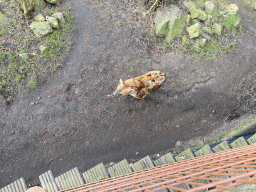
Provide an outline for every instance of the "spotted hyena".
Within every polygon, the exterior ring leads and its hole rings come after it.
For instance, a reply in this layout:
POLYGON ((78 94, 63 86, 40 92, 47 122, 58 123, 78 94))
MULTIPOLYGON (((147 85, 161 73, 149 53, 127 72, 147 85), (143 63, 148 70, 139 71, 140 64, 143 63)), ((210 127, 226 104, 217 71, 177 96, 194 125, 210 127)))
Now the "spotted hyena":
POLYGON ((149 72, 144 74, 138 77, 129 79, 124 82, 123 81, 121 78, 120 80, 116 90, 115 91, 112 95, 114 97, 115 97, 120 94, 125 95, 125 96, 130 95, 138 99, 144 99, 146 95, 162 86, 165 80, 165 74, 159 71, 151 71, 149 72))

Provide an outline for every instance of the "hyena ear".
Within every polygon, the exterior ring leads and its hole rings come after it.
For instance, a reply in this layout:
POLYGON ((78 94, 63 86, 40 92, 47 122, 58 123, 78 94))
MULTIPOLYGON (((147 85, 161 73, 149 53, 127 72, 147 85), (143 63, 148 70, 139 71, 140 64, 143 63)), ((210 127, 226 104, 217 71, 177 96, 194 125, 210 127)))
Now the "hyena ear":
POLYGON ((120 84, 123 84, 123 80, 121 78, 119 81, 120 84))

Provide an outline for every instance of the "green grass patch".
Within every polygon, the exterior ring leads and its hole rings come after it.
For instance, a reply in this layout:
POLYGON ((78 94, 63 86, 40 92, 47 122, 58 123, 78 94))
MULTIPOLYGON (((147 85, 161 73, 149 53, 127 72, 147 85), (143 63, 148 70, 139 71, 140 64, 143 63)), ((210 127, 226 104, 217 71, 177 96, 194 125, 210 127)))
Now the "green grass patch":
POLYGON ((256 121, 256 117, 254 117, 250 118, 247 122, 242 123, 236 127, 232 128, 230 131, 223 135, 219 135, 211 140, 206 142, 205 141, 203 145, 199 145, 192 148, 190 149, 195 149, 201 147, 212 144, 217 143, 230 138, 234 136, 247 128, 251 125, 255 123, 256 121))
POLYGON ((74 30, 73 23, 74 18, 71 9, 71 5, 57 6, 59 5, 50 5, 43 0, 36 0, 36 7, 32 14, 27 19, 30 23, 34 21, 34 16, 40 13, 44 15, 45 17, 57 12, 62 12, 65 20, 65 22, 59 22, 60 28, 47 36, 40 38, 36 38, 26 21, 22 12, 20 12, 18 6, 10 6, 10 2, 5 1, 1 3, 1 8, 8 10, 6 14, 9 18, 6 24, 0 26, 0 87, 2 96, 7 100, 9 96, 19 90, 25 90, 34 88, 40 84, 38 77, 42 77, 44 73, 52 73, 59 67, 59 63, 63 62, 63 54, 66 52, 71 50, 72 42, 72 31, 74 30), (49 48, 42 54, 39 49, 39 45, 43 45, 49 48), (21 58, 22 54, 27 54, 27 58, 21 58))

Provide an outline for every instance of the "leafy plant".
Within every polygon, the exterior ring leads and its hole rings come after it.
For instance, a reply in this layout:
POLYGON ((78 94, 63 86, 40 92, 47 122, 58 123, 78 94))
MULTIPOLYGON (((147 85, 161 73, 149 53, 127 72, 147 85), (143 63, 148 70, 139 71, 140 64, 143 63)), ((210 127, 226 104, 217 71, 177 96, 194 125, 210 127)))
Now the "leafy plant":
POLYGON ((162 48, 165 50, 171 46, 169 43, 165 42, 162 43, 162 48))
POLYGON ((38 81, 37 76, 33 77, 29 82, 29 84, 30 84, 32 88, 34 88, 38 85, 38 81))
POLYGON ((132 64, 131 67, 131 71, 132 73, 135 69, 135 64, 132 64))

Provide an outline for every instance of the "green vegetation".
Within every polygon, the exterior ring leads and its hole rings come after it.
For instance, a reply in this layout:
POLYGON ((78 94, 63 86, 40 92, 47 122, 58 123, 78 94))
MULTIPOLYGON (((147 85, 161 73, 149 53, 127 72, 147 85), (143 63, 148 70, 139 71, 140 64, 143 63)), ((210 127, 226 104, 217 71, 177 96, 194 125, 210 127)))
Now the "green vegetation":
POLYGON ((171 46, 169 43, 165 42, 163 42, 162 45, 163 50, 165 50, 171 46))
MULTIPOLYGON (((223 140, 228 139, 239 133, 243 130, 244 130, 256 122, 256 117, 253 117, 246 122, 242 123, 225 134, 224 135, 220 135, 216 137, 209 141, 204 142, 203 146, 210 145, 211 144, 215 143, 220 142, 223 140)), ((202 147, 202 146, 196 146, 190 149, 195 149, 201 147, 202 147)))
POLYGON ((40 13, 45 16, 49 16, 54 13, 58 12, 62 12, 65 20, 65 22, 59 22, 60 29, 54 31, 50 34, 41 38, 37 38, 33 33, 26 21, 23 12, 20 11, 17 5, 12 2, 10 7, 10 2, 5 1, 1 3, 2 8, 9 10, 5 15, 9 17, 6 23, 0 26, 0 88, 2 96, 7 100, 9 96, 18 90, 35 88, 39 84, 42 79, 37 77, 44 77, 46 73, 52 73, 59 67, 59 63, 64 59, 63 56, 66 51, 71 51, 72 41, 71 33, 74 28, 72 24, 74 19, 71 10, 71 6, 67 5, 62 7, 54 6, 48 4, 43 0, 36 0, 36 6, 33 12, 33 17, 29 14, 27 19, 30 23, 35 21, 35 16, 40 13), (43 45, 48 48, 41 54, 39 49, 39 45, 43 45))
POLYGON ((135 71, 135 64, 132 64, 131 67, 131 72, 135 71))

